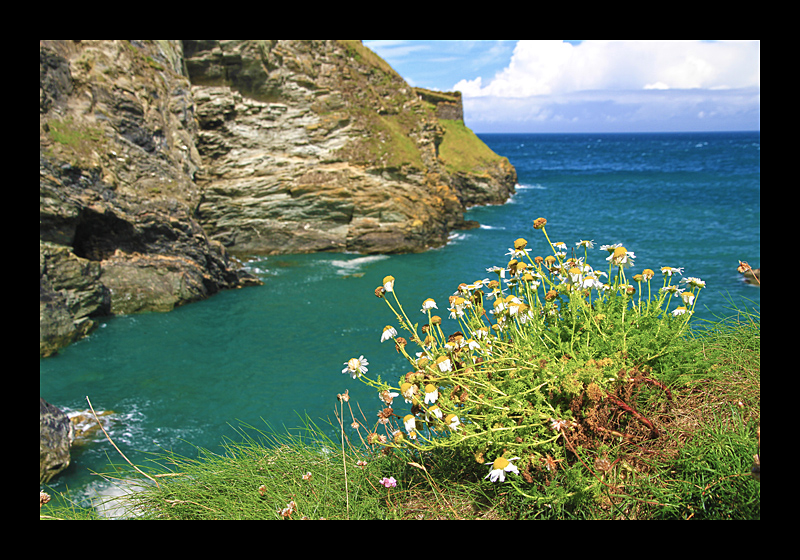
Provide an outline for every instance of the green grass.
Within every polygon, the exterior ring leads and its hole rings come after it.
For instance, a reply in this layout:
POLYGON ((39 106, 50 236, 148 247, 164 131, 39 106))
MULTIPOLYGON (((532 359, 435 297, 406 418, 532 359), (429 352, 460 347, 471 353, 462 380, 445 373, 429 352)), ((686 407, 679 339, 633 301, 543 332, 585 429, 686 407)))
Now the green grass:
POLYGON ((440 157, 449 173, 476 173, 482 167, 490 166, 505 158, 497 155, 487 146, 468 128, 464 125, 463 121, 455 121, 443 119, 439 121, 445 132, 439 151, 440 157))
MULTIPOLYGON (((150 484, 126 498, 117 498, 132 517, 147 519, 282 519, 291 501, 295 504, 287 519, 760 519, 760 483, 749 475, 754 455, 759 453, 760 397, 760 317, 740 313, 738 317, 712 324, 709 329, 685 338, 679 360, 672 364, 680 373, 671 385, 673 403, 657 416, 661 436, 654 440, 608 440, 592 449, 580 448, 555 470, 526 484, 520 477, 514 488, 484 480, 488 467, 445 447, 420 456, 374 453, 364 446, 329 439, 311 422, 300 432, 285 435, 244 425, 238 439, 226 441, 222 455, 199 449, 197 458, 163 455, 156 458, 158 466, 145 469, 160 485, 150 484), (391 475, 398 481, 397 488, 384 488, 378 481, 391 475)), ((42 518, 97 519, 97 513, 57 495, 39 511, 42 518)))

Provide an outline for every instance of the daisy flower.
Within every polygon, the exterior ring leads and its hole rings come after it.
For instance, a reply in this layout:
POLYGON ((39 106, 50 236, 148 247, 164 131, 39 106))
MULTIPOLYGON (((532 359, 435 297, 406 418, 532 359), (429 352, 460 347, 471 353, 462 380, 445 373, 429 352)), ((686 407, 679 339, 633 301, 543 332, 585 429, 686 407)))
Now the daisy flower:
POLYGON ((432 405, 426 412, 426 421, 430 423, 433 417, 440 421, 443 417, 443 413, 437 405, 432 405))
POLYGON ((612 263, 612 265, 623 268, 632 266, 635 255, 632 251, 627 251, 623 245, 615 248, 613 252, 606 260, 612 263))
POLYGON ((425 395, 424 400, 425 404, 431 404, 435 403, 439 396, 437 388, 433 384, 429 384, 425 386, 425 395))
POLYGON ((679 288, 676 286, 670 285, 662 288, 658 291, 665 292, 667 292, 677 297, 685 290, 683 288, 679 288))
POLYGON ((661 271, 664 276, 671 276, 674 274, 682 274, 683 270, 683 268, 665 267, 661 267, 661 271))
POLYGON ((405 430, 410 434, 415 431, 416 427, 415 420, 416 420, 414 416, 408 413, 403 419, 405 430))
POLYGON ((383 288, 388 292, 392 292, 395 279, 393 276, 386 276, 383 280, 383 288))
POLYGON ((409 382, 406 382, 401 385, 400 389, 406 403, 411 405, 413 402, 413 397, 417 391, 417 387, 409 382))
POLYGON ((505 268, 502 268, 498 266, 494 266, 485 270, 488 272, 493 272, 497 273, 500 278, 505 278, 505 268))
POLYGON ((342 371, 342 373, 350 373, 353 379, 357 378, 362 374, 367 372, 368 370, 366 366, 370 364, 368 362, 362 354, 359 358, 353 358, 343 364, 346 366, 342 371))
POLYGON ((460 429, 460 422, 456 414, 448 414, 445 418, 445 423, 449 429, 454 431, 460 429))
POLYGON ((387 326, 383 330, 381 337, 381 343, 396 336, 397 336, 397 331, 391 326, 387 326))
MULTIPOLYGON (((516 248, 517 242, 515 242, 515 248, 510 248, 506 254, 507 256, 511 256, 515 258, 523 258, 529 253, 528 249, 524 248, 524 244, 521 248, 516 248)), ((525 241, 523 238, 516 241, 525 241)))
POLYGON ((585 289, 589 289, 593 288, 599 290, 603 289, 603 285, 596 275, 597 274, 606 274, 603 272, 598 273, 592 272, 584 277, 580 282, 580 287, 585 289))
POLYGON ((607 245, 603 245, 599 248, 602 250, 606 250, 611 254, 613 254, 616 249, 617 248, 622 246, 622 244, 620 243, 615 243, 617 244, 607 245))
POLYGON ((490 311, 493 314, 501 314, 506 308, 505 298, 498 297, 495 301, 493 305, 494 310, 490 311))
POLYGON ((432 298, 428 298, 423 302, 421 312, 424 313, 433 308, 438 309, 436 303, 432 298))
POLYGON ((482 280, 478 280, 467 286, 468 291, 471 292, 482 289, 485 286, 489 284, 490 280, 487 278, 482 280))
POLYGON ((505 481, 505 472, 512 472, 516 474, 519 474, 518 468, 509 461, 511 461, 519 459, 519 457, 515 457, 509 460, 499 456, 493 463, 489 474, 484 478, 489 478, 493 483, 498 481, 503 482, 505 481))
POLYGON ((704 288, 706 285, 705 281, 695 277, 688 277, 681 280, 681 283, 685 283, 695 288, 704 288))
POLYGON ((453 307, 447 309, 451 311, 450 316, 451 319, 455 319, 464 315, 464 309, 467 307, 471 307, 471 303, 465 299, 461 297, 454 297, 452 301, 453 307))
POLYGON ((489 328, 485 326, 482 327, 477 329, 472 333, 474 337, 480 340, 485 339, 488 337, 489 333, 489 328))
POLYGON ((446 356, 440 356, 434 363, 439 367, 440 371, 445 372, 452 370, 452 365, 450 359, 446 356))

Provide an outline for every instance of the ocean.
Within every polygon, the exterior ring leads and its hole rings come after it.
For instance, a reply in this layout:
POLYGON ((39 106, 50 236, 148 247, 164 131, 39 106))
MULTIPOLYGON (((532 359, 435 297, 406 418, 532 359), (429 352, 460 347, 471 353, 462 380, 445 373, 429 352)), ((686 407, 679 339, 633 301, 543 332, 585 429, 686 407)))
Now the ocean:
MULTIPOLYGON (((745 284, 736 269, 740 259, 760 268, 760 132, 591 134, 481 134, 481 139, 498 154, 508 157, 518 172, 517 192, 505 205, 471 208, 465 218, 480 222, 480 228, 453 232, 448 245, 419 254, 396 255, 318 254, 277 256, 246 259, 246 265, 265 282, 262 286, 227 292, 164 314, 145 314, 107 318, 94 333, 51 358, 40 359, 40 396, 67 411, 85 410, 88 395, 95 409, 114 411, 108 431, 119 447, 135 464, 146 465, 153 454, 169 450, 195 458, 198 447, 221 453, 223 438, 235 438, 241 424, 282 432, 302 427, 306 415, 335 439, 334 410, 338 410, 337 394, 347 390, 371 423, 381 407, 375 392, 341 372, 348 359, 363 355, 369 362, 369 376, 394 380, 409 369, 390 342, 379 343, 383 327, 396 323, 384 301, 375 297, 374 290, 387 274, 396 277, 395 289, 407 314, 422 321, 421 302, 428 297, 435 299, 447 326, 447 299, 459 284, 493 277, 486 268, 506 264, 515 239, 524 236, 534 254, 548 255, 549 249, 542 233, 531 228, 534 219, 545 216, 550 239, 572 247, 580 240, 595 241, 588 260, 602 271, 607 253, 599 245, 621 243, 636 255, 635 272, 667 266, 684 267, 684 274, 707 281, 699 297, 693 320, 701 327, 705 321, 736 314, 735 308, 760 310, 760 288, 745 284)), ((79 501, 116 492, 95 472, 110 472, 109 462, 125 464, 99 431, 86 444, 73 448, 72 465, 52 481, 48 489, 68 492, 79 501)))

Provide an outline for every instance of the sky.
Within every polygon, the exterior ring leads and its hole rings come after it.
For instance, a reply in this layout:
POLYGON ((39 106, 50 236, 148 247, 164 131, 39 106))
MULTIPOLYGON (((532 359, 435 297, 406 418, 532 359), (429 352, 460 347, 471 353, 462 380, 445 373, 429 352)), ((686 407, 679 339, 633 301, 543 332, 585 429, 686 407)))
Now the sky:
POLYGON ((760 41, 604 41, 458 40, 363 40, 364 44, 388 62, 410 85, 437 90, 462 92, 466 125, 477 133, 506 132, 664 132, 760 130, 760 41))

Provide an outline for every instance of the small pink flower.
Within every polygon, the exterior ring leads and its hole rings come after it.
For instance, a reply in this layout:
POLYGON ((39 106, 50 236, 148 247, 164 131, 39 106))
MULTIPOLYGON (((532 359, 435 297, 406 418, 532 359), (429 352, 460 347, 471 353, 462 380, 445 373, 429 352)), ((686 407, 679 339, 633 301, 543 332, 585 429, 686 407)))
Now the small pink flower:
POLYGON ((397 482, 395 478, 393 477, 386 478, 384 477, 379 481, 383 486, 387 488, 396 487, 397 482))

